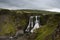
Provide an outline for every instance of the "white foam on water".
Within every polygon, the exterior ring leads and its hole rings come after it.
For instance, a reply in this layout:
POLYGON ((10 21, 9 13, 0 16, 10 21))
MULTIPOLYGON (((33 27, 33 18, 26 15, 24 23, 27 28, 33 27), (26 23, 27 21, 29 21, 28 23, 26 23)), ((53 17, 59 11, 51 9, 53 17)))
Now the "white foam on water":
POLYGON ((30 25, 30 20, 27 28, 25 31, 29 31, 30 25))
POLYGON ((29 32, 29 28, 32 27, 33 27, 33 16, 30 16, 29 23, 26 30, 25 31, 29 32), (31 25, 30 26, 30 24, 31 24, 31 25))
POLYGON ((11 36, 10 38, 12 39, 14 37, 11 36))
POLYGON ((35 29, 38 29, 39 27, 39 23, 36 23, 34 27, 31 31, 33 33, 35 29))
POLYGON ((30 31, 32 32, 33 34, 34 30, 39 28, 39 20, 36 18, 39 16, 35 16, 36 19, 34 28, 30 31))

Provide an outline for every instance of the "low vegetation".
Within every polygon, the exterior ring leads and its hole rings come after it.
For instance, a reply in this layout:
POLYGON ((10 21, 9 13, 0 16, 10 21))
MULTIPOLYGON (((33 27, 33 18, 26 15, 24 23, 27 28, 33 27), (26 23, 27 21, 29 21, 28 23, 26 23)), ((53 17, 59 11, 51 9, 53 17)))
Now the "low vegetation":
MULTIPOLYGON (((54 12, 45 11, 41 10, 10 10, 4 9, 0 9, 0 36, 5 35, 7 35, 12 36, 10 35, 15 35, 15 34, 18 29, 19 26, 20 30, 22 27, 23 31, 25 27, 27 27, 29 19, 30 16, 34 16, 37 15, 41 16, 41 28, 37 29, 36 32, 36 37, 33 39, 30 40, 52 40, 52 36, 51 38, 49 35, 53 34, 53 33, 56 29, 60 21, 60 13, 54 12), (48 36, 49 38, 46 37, 48 36)), ((33 35, 33 37, 34 37, 34 36, 33 35)), ((30 38, 31 38, 31 37, 30 36, 30 38)))

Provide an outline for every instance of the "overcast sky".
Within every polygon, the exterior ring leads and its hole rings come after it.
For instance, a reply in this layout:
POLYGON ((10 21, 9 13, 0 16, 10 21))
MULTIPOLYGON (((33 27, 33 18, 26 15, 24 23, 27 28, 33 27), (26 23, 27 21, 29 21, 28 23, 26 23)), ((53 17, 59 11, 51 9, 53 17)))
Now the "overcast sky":
POLYGON ((44 9, 44 10, 46 9, 49 10, 47 9, 52 10, 50 9, 55 10, 53 9, 57 10, 60 9, 60 0, 0 0, 0 8, 1 8, 14 9, 39 9, 37 10, 44 9))

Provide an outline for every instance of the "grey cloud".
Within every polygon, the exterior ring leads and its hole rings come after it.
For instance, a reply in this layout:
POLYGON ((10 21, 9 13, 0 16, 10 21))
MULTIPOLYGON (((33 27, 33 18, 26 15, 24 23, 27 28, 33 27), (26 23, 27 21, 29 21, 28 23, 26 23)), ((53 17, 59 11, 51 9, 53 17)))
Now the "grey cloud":
POLYGON ((56 8, 60 8, 60 4, 59 6, 60 2, 60 0, 0 0, 0 8, 20 8, 20 9, 24 8, 29 9, 43 9, 56 8))

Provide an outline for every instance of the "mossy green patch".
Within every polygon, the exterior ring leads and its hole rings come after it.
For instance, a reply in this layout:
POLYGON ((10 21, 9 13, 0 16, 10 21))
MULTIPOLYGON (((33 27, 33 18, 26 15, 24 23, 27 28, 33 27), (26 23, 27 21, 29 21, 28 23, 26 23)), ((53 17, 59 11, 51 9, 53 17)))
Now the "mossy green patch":
POLYGON ((0 35, 13 35, 15 32, 16 31, 15 28, 13 24, 8 23, 5 25, 3 25, 2 30, 0 33, 0 35))
MULTIPOLYGON (((45 37, 53 33, 58 25, 58 21, 59 20, 55 19, 55 17, 51 17, 46 24, 37 30, 37 36, 35 40, 45 40, 45 37)), ((50 40, 51 40, 51 39, 50 38, 50 40)))
POLYGON ((39 30, 37 34, 38 37, 34 40, 44 40, 44 38, 52 33, 53 33, 56 28, 57 25, 53 26, 52 28, 48 28, 48 26, 46 25, 41 28, 39 30))

